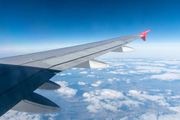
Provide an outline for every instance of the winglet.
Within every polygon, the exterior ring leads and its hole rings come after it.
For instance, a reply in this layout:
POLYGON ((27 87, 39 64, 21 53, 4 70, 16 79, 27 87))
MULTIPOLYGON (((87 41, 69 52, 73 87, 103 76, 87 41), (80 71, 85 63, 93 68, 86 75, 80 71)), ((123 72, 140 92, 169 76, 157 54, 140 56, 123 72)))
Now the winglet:
POLYGON ((146 41, 146 34, 151 30, 148 30, 144 32, 139 34, 143 40, 144 41, 146 41))

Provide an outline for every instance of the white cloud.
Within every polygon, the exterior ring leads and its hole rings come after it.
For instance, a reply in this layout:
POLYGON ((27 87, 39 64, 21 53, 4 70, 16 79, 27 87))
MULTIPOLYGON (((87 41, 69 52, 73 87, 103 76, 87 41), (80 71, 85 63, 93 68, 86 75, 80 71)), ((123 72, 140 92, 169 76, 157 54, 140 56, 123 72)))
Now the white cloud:
POLYGON ((103 69, 96 69, 100 71, 101 70, 103 69))
POLYGON ((11 120, 15 120, 16 119, 21 120, 25 120, 32 119, 37 120, 41 119, 41 116, 37 114, 31 115, 27 113, 23 112, 19 112, 10 110, 11 111, 9 111, 5 114, 2 116, 1 115, 1 120, 8 120, 6 119, 11 120))
POLYGON ((79 69, 77 68, 70 68, 73 70, 79 69))
POLYGON ((158 66, 167 66, 165 64, 159 63, 155 63, 143 62, 133 62, 130 64, 141 65, 145 65, 158 66))
POLYGON ((87 74, 89 72, 85 71, 81 71, 83 72, 80 72, 80 74, 87 74))
POLYGON ((146 113, 144 114, 140 116, 139 116, 137 120, 179 120, 180 116, 180 113, 165 114, 161 113, 156 113, 158 114, 154 113, 146 113))
POLYGON ((57 81, 59 82, 55 82, 61 86, 61 88, 55 91, 61 95, 59 96, 67 97, 71 97, 75 95, 77 91, 78 90, 67 87, 68 85, 69 84, 65 81, 57 81))
POLYGON ((174 69, 166 69, 166 72, 175 73, 180 73, 180 70, 174 69))
POLYGON ((113 81, 113 79, 108 79, 108 80, 111 84, 113 81))
POLYGON ((170 110, 175 111, 179 113, 180 113, 180 106, 175 106, 177 107, 168 107, 170 110))
POLYGON ((161 90, 157 89, 150 89, 150 91, 159 92, 161 90))
POLYGON ((147 77, 143 77, 145 78, 141 78, 140 80, 146 80, 150 78, 147 77))
POLYGON ((109 101, 108 100, 109 100, 112 99, 110 100, 116 99, 120 98, 120 99, 124 98, 124 95, 120 92, 115 91, 113 90, 107 89, 104 89, 100 90, 96 90, 89 93, 87 93, 87 92, 83 94, 83 97, 87 97, 83 100, 86 101, 93 103, 86 108, 91 112, 96 112, 100 111, 104 109, 115 111, 117 111, 117 106, 113 105, 114 104, 107 104, 107 102, 109 103, 111 102, 109 101), (107 100, 105 103, 100 100, 107 100))
POLYGON ((157 66, 167 66, 165 64, 159 63, 154 63, 150 65, 157 66))
POLYGON ((86 108, 91 112, 98 112, 104 110, 116 111, 120 111, 120 109, 122 106, 123 105, 130 106, 128 107, 133 106, 135 107, 140 106, 138 105, 143 103, 139 103, 141 102, 131 100, 126 97, 120 92, 114 90, 108 89, 101 89, 103 90, 98 90, 92 91, 88 93, 89 92, 85 92, 82 96, 86 98, 83 100, 92 103, 86 108))
POLYGON ((167 92, 167 94, 171 94, 171 90, 166 90, 167 92))
POLYGON ((166 69, 163 67, 159 67, 145 66, 137 66, 136 68, 138 71, 138 73, 159 73, 163 71, 164 70, 166 69))
MULTIPOLYGON (((118 69, 114 71, 110 71, 106 73, 115 74, 120 74, 124 75, 129 74, 135 74, 150 73, 159 73, 163 72, 172 73, 178 73, 179 75, 180 71, 180 70, 174 69, 168 69, 164 67, 161 67, 165 65, 159 64, 158 64, 160 66, 156 67, 158 66, 136 66, 135 69, 137 70, 131 70, 127 71, 123 69, 118 69)), ((156 65, 157 65, 157 64, 153 64, 156 65)), ((153 65, 152 63, 151 65, 153 65)), ((131 65, 130 67, 132 67, 131 65)))
POLYGON ((73 75, 71 73, 67 73, 67 75, 73 75))
POLYGON ((95 75, 87 75, 87 77, 95 77, 95 75))
MULTIPOLYGON (((179 73, 180 73, 180 70, 174 69, 168 69, 164 67, 167 65, 160 63, 150 63, 152 64, 148 63, 140 62, 136 62, 131 64, 144 65, 146 65, 146 66, 139 66, 135 66, 136 72, 135 70, 131 70, 127 71, 123 69, 118 69, 114 71, 110 71, 106 73, 116 74, 120 74, 124 75, 129 74, 134 74, 149 73, 160 73, 164 71, 164 72, 179 73), (147 66, 147 65, 150 65, 152 66, 147 66)), ((134 66, 126 66, 130 68, 134 66)))
POLYGON ((119 66, 126 65, 126 63, 122 63, 116 62, 115 63, 111 62, 111 65, 114 66, 119 66))
POLYGON ((178 68, 178 66, 170 66, 170 68, 178 68))
POLYGON ((131 96, 140 100, 145 100, 145 98, 143 96, 142 98, 141 91, 133 90, 129 90, 128 96, 131 96))
POLYGON ((144 62, 133 62, 130 64, 142 65, 150 65, 150 63, 144 62))
POLYGON ((166 89, 167 92, 172 92, 172 90, 170 90, 166 89))
POLYGON ((124 71, 126 69, 118 69, 115 71, 124 71))
POLYGON ((180 97, 179 95, 175 95, 177 96, 172 96, 169 98, 175 99, 179 99, 180 97))
POLYGON ((141 104, 140 102, 129 99, 125 98, 128 100, 120 101, 118 102, 119 106, 125 105, 129 107, 138 107, 139 105, 140 104, 144 105, 143 104, 142 102, 141 104))
POLYGON ((169 106, 169 105, 164 98, 164 96, 160 95, 159 96, 155 95, 148 95, 147 92, 143 92, 135 90, 129 90, 128 96, 132 96, 134 98, 138 99, 142 101, 146 101, 146 99, 157 102, 158 103, 163 106, 169 106))
POLYGON ((85 85, 85 83, 83 82, 78 82, 79 85, 85 85))
POLYGON ((112 58, 108 61, 117 61, 117 59, 112 59, 112 58))
POLYGON ((129 120, 127 116, 124 117, 119 120, 129 120))
POLYGON ((140 73, 140 72, 144 73, 142 72, 147 73, 159 73, 163 71, 165 72, 174 73, 180 73, 180 70, 174 69, 168 69, 163 67, 159 67, 145 66, 138 66, 135 68, 139 71, 136 72, 140 73))
POLYGON ((158 117, 158 120, 179 120, 180 116, 180 114, 178 113, 174 114, 170 114, 164 115, 163 114, 158 117))
POLYGON ((142 115, 138 118, 141 120, 157 120, 157 115, 155 114, 146 113, 142 115))
POLYGON ((134 74, 141 74, 137 72, 139 71, 134 71, 130 70, 129 73, 134 74))
POLYGON ((143 59, 131 59, 127 58, 129 59, 125 58, 127 59, 123 59, 123 61, 141 61, 143 59))
POLYGON ((128 80, 127 78, 126 83, 131 83, 129 78, 128 80))
POLYGON ((48 113, 44 115, 47 116, 45 117, 49 116, 48 120, 54 120, 55 118, 58 114, 59 113, 48 113))
MULTIPOLYGON (((40 114, 34 114, 23 112, 21 112, 10 110, 7 112, 2 116, 1 115, 1 120, 8 120, 6 119, 11 120, 38 120, 43 119, 43 116, 40 114)), ((44 114, 47 119, 50 120, 54 120, 54 116, 55 117, 59 114, 55 113, 51 113, 49 114, 44 114)))
MULTIPOLYGON (((176 69, 168 69, 163 67, 159 67, 145 66, 138 66, 136 67, 137 71, 129 71, 129 73, 139 74, 144 73, 157 73, 166 72, 166 73, 159 75, 153 75, 148 78, 154 79, 165 80, 169 81, 178 80, 180 79, 180 70, 176 69)), ((143 78, 142 80, 144 80, 143 78)))
POLYGON ((97 106, 97 107, 93 105, 89 105, 88 107, 87 105, 87 110, 88 108, 89 112, 94 112, 94 113, 98 112, 98 107, 100 106, 97 106))
POLYGON ((180 64, 180 61, 154 61, 158 63, 159 63, 172 64, 180 64))
POLYGON ((149 78, 153 79, 157 79, 169 81, 179 80, 180 78, 180 74, 168 73, 164 73, 166 74, 157 75, 153 75, 149 78))
POLYGON ((110 71, 107 73, 116 74, 123 74, 121 75, 129 74, 127 72, 123 72, 122 70, 122 72, 116 71, 110 71))
POLYGON ((95 82, 97 83, 91 84, 91 85, 95 87, 99 86, 102 82, 100 81, 95 82))
POLYGON ((63 73, 61 74, 58 75, 60 76, 65 76, 67 74, 63 73))
POLYGON ((107 79, 111 84, 114 80, 119 81, 121 80, 118 78, 110 78, 108 79, 107 79))

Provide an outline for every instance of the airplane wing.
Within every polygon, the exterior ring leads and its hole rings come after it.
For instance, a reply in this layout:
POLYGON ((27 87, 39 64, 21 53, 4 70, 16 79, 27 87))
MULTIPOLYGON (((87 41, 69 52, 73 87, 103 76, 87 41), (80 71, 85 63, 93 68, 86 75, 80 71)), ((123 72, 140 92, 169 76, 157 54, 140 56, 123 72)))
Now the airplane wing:
POLYGON ((119 52, 134 51, 134 49, 126 46, 125 45, 141 37, 145 42, 146 38, 146 35, 150 30, 142 33, 138 35, 130 35, 116 38, 87 44, 77 46, 58 49, 30 54, 11 57, 5 58, 0 59, 0 117, 10 109, 19 111, 35 113, 41 113, 56 112, 60 111, 60 107, 56 104, 48 99, 34 92, 36 89, 51 90, 60 88, 60 86, 49 80, 57 73, 73 67, 82 68, 105 68, 109 67, 109 65, 100 61, 93 59, 95 58, 109 52, 119 52))

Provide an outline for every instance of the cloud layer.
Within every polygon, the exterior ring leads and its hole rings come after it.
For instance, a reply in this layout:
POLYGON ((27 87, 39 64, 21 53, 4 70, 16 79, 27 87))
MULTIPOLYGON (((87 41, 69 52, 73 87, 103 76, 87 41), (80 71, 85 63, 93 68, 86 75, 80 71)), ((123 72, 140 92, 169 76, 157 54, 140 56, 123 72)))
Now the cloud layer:
POLYGON ((56 83, 60 85, 62 87, 55 92, 59 93, 60 96, 67 97, 72 97, 76 94, 77 90, 75 89, 74 89, 67 87, 68 85, 69 84, 65 81, 57 81, 56 83))

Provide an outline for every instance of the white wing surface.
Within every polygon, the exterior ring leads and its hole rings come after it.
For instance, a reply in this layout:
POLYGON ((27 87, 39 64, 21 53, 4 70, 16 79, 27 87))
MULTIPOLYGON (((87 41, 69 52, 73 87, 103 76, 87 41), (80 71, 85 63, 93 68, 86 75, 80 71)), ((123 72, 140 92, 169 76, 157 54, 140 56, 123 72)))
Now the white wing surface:
POLYGON ((50 80, 55 74, 55 73, 63 71, 72 67, 85 68, 105 68, 109 67, 109 65, 100 61, 93 59, 109 52, 119 52, 134 51, 134 49, 126 46, 125 45, 139 38, 146 39, 146 34, 150 31, 146 31, 138 35, 131 35, 102 41, 98 42, 81 45, 77 46, 58 49, 30 54, 11 57, 5 58, 0 59, 0 117, 6 112, 11 109, 21 111, 35 113, 41 113, 56 112, 60 111, 60 107, 48 99, 34 92, 37 89, 51 90, 60 88, 60 86, 50 80))

